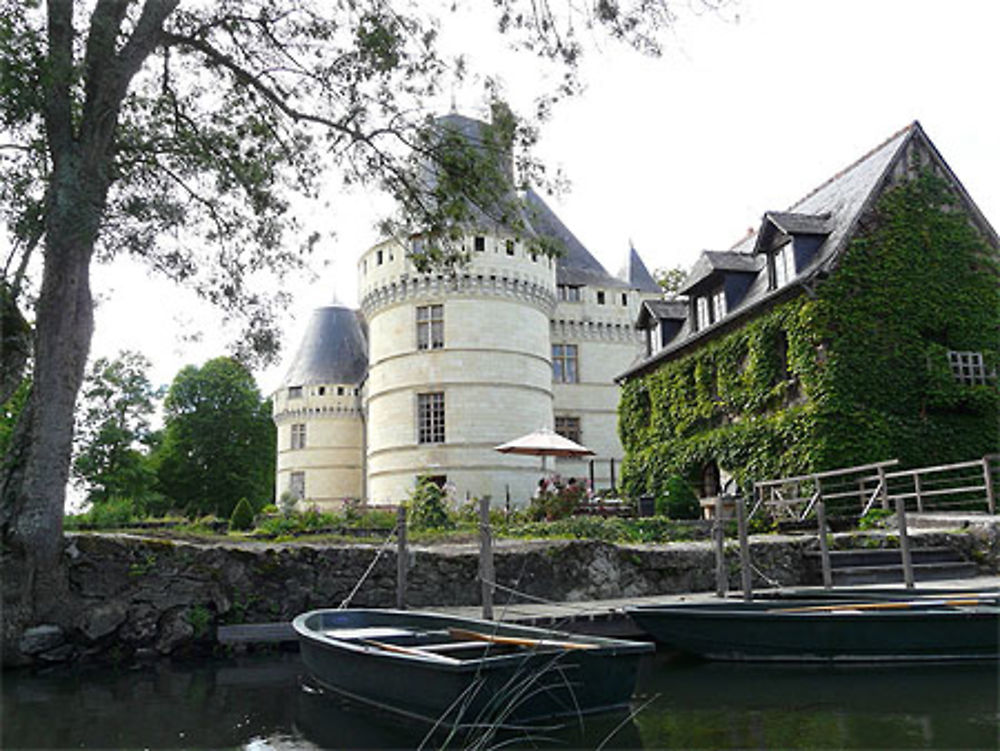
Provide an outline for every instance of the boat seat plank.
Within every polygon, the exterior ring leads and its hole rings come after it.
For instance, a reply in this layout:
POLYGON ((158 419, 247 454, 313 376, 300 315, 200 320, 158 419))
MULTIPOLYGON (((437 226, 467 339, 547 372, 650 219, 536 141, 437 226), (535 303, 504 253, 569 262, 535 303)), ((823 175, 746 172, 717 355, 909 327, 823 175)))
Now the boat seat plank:
POLYGON ((367 627, 337 628, 322 630, 324 635, 341 640, 379 639, 405 637, 412 636, 413 632, 407 629, 392 627, 371 626, 367 627))

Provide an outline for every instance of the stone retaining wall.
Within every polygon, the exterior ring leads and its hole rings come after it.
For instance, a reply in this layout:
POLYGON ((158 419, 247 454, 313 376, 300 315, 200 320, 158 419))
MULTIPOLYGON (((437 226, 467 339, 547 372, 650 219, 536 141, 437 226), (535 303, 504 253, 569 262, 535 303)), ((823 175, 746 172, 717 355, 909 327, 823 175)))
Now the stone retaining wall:
MULTIPOLYGON (((66 661, 76 659, 129 659, 188 652, 215 646, 214 629, 219 624, 284 621, 308 609, 337 606, 347 597, 372 562, 378 549, 375 545, 245 544, 202 545, 122 535, 78 534, 67 536, 67 557, 71 596, 60 624, 42 624, 25 632, 19 656, 5 655, 5 664, 66 661)), ((502 542, 495 551, 496 582, 533 597, 556 601, 579 601, 711 590, 715 588, 713 551, 709 542, 625 546, 591 541, 502 542)), ((480 588, 477 582, 478 550, 474 544, 411 548, 406 603, 412 607, 479 604, 480 588)), ((815 584, 819 580, 807 554, 819 548, 815 537, 773 536, 752 538, 752 558, 757 572, 755 587, 776 583, 788 586, 815 584)), ((1000 548, 996 527, 961 533, 923 533, 920 544, 953 546, 978 563, 985 574, 996 572, 1000 548)), ((394 550, 386 550, 352 600, 357 607, 394 607, 396 596, 396 563, 394 550)), ((737 547, 731 542, 727 554, 731 588, 740 586, 737 547)), ((495 601, 504 603, 508 595, 500 591, 495 601)))

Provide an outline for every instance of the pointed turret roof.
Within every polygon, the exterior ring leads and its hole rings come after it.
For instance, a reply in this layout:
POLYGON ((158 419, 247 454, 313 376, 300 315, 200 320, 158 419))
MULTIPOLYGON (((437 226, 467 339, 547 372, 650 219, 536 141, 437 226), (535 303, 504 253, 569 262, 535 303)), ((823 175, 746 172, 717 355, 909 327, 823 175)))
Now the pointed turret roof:
POLYGON ((601 264, 563 223, 535 191, 529 188, 526 192, 524 198, 528 220, 537 234, 554 240, 563 253, 557 260, 556 270, 557 284, 622 288, 626 286, 624 282, 611 276, 601 264))
POLYGON ((321 384, 361 384, 367 372, 367 344, 357 312, 341 304, 334 304, 314 310, 295 356, 282 382, 282 387, 321 384))
POLYGON ((641 292, 656 293, 661 293, 662 289, 650 273, 633 245, 630 243, 629 251, 624 266, 619 270, 617 277, 622 280, 632 288, 641 292))

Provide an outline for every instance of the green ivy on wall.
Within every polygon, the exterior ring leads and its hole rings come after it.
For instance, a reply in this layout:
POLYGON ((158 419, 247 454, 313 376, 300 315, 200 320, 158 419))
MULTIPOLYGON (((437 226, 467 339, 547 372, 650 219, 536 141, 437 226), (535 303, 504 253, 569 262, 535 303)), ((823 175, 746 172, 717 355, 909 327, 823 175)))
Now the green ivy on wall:
POLYGON ((815 296, 800 295, 758 315, 746 325, 623 385, 618 425, 625 452, 623 483, 629 494, 659 493, 672 473, 694 479, 711 460, 732 473, 742 488, 762 479, 898 458, 903 466, 920 466, 972 459, 997 450, 1000 439, 1000 393, 995 379, 987 385, 963 385, 953 378, 947 355, 949 350, 982 352, 989 370, 997 367, 1000 330, 1000 273, 996 254, 971 224, 947 182, 927 171, 885 193, 842 255, 838 267, 815 287, 815 296))

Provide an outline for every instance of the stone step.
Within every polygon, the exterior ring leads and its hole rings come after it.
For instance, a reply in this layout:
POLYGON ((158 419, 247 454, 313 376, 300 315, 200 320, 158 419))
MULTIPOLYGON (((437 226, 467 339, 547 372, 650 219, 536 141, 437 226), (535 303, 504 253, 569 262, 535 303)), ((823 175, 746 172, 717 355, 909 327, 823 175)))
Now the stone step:
MULTIPOLYGON (((832 583, 836 586, 893 583, 904 581, 904 572, 901 564, 897 562, 895 565, 856 566, 832 568, 832 583)), ((977 576, 978 570, 975 563, 961 561, 957 562, 913 563, 913 575, 915 581, 930 581, 950 579, 963 579, 977 576)))
MULTIPOLYGON (((897 548, 891 549, 859 549, 830 551, 831 568, 867 567, 884 566, 898 566, 901 561, 901 551, 897 548)), ((917 548, 911 550, 911 559, 914 564, 921 563, 961 563, 965 561, 955 550, 948 548, 917 548)), ((814 559, 819 559, 819 552, 810 554, 814 559)))

